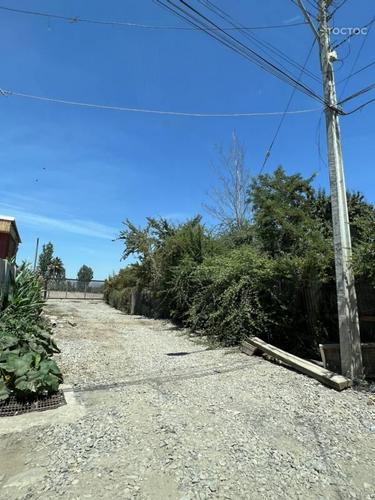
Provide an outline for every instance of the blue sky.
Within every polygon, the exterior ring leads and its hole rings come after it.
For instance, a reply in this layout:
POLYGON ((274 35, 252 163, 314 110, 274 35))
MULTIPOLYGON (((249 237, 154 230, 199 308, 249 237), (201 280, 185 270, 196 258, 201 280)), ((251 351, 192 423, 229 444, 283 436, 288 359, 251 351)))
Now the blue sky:
MULTIPOLYGON (((74 277, 82 263, 93 267, 96 279, 102 279, 125 264, 121 261, 122 242, 112 242, 126 217, 141 225, 147 215, 162 216, 180 220, 200 212, 214 181, 210 164, 216 158, 215 145, 228 144, 234 128, 247 151, 247 164, 254 175, 258 172, 280 117, 204 118, 163 116, 88 109, 9 96, 0 98, 1 113, 0 126, 0 214, 16 216, 22 239, 18 258, 32 260, 37 236, 43 242, 52 241, 70 276, 74 277)), ((151 30, 73 23, 0 11, 0 46, 1 68, 0 88, 38 95, 117 106, 214 113, 283 111, 292 89, 200 32, 179 30, 151 30)), ((270 172, 281 163, 289 173, 300 171, 307 176, 317 172, 317 185, 328 187, 324 123, 320 126, 321 161, 318 151, 319 110, 311 113, 287 116, 265 171, 270 172)), ((2 6, 43 11, 69 16, 150 24, 184 26, 182 22, 150 0, 108 1, 58 0, 53 1, 0 0, 2 6)), ((348 189, 362 191, 370 202, 375 202, 373 159, 375 155, 374 126, 375 104, 341 120, 348 189)), ((285 24, 303 20, 291 1, 215 0, 217 4, 247 26, 285 24)), ((313 35, 306 26, 252 32, 261 40, 270 42, 301 64, 305 60, 313 35)), ((373 0, 349 0, 335 17, 336 26, 351 27, 365 25, 374 15, 373 0)), ((348 75, 362 41, 362 34, 338 49, 341 61, 336 64, 337 81, 348 75)), ((350 94, 373 82, 375 73, 370 69, 352 78, 345 93, 350 94)), ((356 70, 373 61, 374 27, 360 55, 356 70)), ((291 109, 317 108, 320 104, 297 91, 291 109)), ((318 53, 315 49, 308 68, 319 76, 318 53)), ((306 80, 319 93, 320 85, 306 80)))

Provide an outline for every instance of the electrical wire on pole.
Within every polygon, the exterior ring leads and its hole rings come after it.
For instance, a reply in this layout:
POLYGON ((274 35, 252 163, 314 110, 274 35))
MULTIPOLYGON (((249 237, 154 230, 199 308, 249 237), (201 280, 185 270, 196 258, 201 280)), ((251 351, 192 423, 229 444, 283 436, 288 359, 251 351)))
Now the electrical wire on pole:
POLYGON ((154 0, 156 2, 187 22, 199 28, 213 38, 259 67, 275 76, 293 87, 296 86, 298 90, 315 99, 324 104, 324 99, 319 94, 302 82, 298 81, 296 77, 285 71, 279 67, 239 40, 231 34, 226 32, 213 21, 193 7, 189 3, 184 0, 154 0), (218 29, 214 32, 207 29, 207 27, 214 27, 218 29))
MULTIPOLYGON (((215 113, 205 112, 195 112, 181 111, 165 110, 145 108, 136 108, 112 105, 108 105, 90 102, 74 101, 60 98, 50 97, 21 92, 0 88, 0 96, 7 97, 19 97, 34 100, 68 105, 86 108, 125 112, 150 114, 155 115, 162 115, 188 117, 209 118, 228 118, 274 116, 284 115, 286 111, 276 111, 264 112, 260 111, 246 112, 219 112, 215 113)), ((311 108, 305 109, 287 111, 287 115, 294 115, 320 111, 322 108, 311 108)))
MULTIPOLYGON (((258 175, 262 173, 269 159, 274 145, 276 141, 282 126, 288 113, 291 104, 293 100, 294 96, 296 92, 296 87, 294 87, 291 94, 289 98, 284 112, 277 127, 274 135, 272 139, 269 147, 267 151, 262 165, 258 175)), ((303 74, 303 70, 307 65, 313 50, 316 41, 314 37, 313 42, 307 56, 299 77, 300 79, 303 74)))
MULTIPOLYGON (((182 26, 161 25, 157 25, 115 20, 104 20, 73 16, 67 16, 55 14, 48 12, 43 12, 39 11, 13 8, 4 6, 0 6, 0 11, 16 14, 26 15, 50 19, 54 19, 67 22, 71 24, 77 24, 81 23, 132 28, 148 29, 155 30, 182 30, 184 31, 197 30, 197 28, 182 26)), ((257 30, 282 29, 304 25, 304 22, 293 22, 295 23, 284 24, 262 25, 246 26, 242 29, 249 30, 257 30)), ((230 27, 226 27, 225 30, 236 30, 236 28, 230 27)))
MULTIPOLYGON (((302 72, 302 74, 297 78, 299 79, 305 74, 316 82, 320 83, 320 80, 317 75, 310 71, 304 66, 295 61, 288 55, 270 43, 261 40, 255 37, 252 33, 245 30, 245 26, 237 21, 230 15, 221 8, 217 7, 211 0, 198 0, 198 2, 224 21, 237 30, 237 33, 241 33, 248 40, 262 50, 266 55, 274 60, 278 58, 287 64, 302 72)), ((286 68, 279 61, 280 67, 286 68)))
POLYGON ((332 50, 335 50, 341 46, 345 43, 351 40, 354 36, 358 36, 359 33, 363 32, 363 30, 368 28, 372 26, 372 25, 375 21, 375 16, 370 22, 360 28, 354 29, 352 31, 346 38, 336 44, 332 46, 332 50))
POLYGON ((336 13, 339 10, 346 4, 348 0, 343 0, 329 15, 328 20, 332 19, 333 17, 336 13))
POLYGON ((349 77, 347 76, 337 82, 339 84, 344 82, 350 78, 351 78, 357 75, 366 70, 374 65, 375 65, 375 61, 371 61, 373 62, 369 63, 353 73, 351 73, 349 77))
POLYGON ((375 87, 375 83, 372 83, 366 87, 356 92, 342 100, 338 102, 338 105, 342 106, 341 105, 370 91, 374 89, 375 87))
POLYGON ((365 45, 367 40, 374 21, 375 21, 375 17, 374 16, 371 23, 369 23, 370 27, 368 31, 367 30, 367 35, 363 37, 363 39, 357 54, 352 66, 349 74, 345 81, 345 84, 340 94, 340 101, 341 99, 345 93, 345 91, 350 80, 354 72, 354 70, 358 62, 361 53, 365 45))

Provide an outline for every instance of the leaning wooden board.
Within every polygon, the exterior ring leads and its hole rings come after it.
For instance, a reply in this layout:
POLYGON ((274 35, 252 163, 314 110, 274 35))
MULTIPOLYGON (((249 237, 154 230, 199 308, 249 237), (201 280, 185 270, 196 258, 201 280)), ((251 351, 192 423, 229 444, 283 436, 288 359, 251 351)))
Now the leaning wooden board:
POLYGON ((314 378, 324 384, 339 391, 340 391, 352 386, 352 381, 343 376, 330 371, 311 362, 298 357, 269 344, 256 337, 251 337, 246 340, 248 341, 242 341, 241 350, 247 354, 253 354, 257 351, 261 351, 287 364, 304 374, 314 378))

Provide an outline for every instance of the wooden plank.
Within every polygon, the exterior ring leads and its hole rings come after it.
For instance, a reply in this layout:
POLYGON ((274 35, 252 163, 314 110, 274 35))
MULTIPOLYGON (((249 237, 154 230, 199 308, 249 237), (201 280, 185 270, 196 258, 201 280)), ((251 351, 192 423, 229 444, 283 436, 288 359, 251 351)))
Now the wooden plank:
POLYGON ((269 344, 256 337, 252 337, 247 339, 246 343, 287 364, 304 374, 316 379, 322 383, 339 391, 346 389, 352 385, 352 381, 343 376, 330 371, 311 362, 298 357, 269 344))
POLYGON ((310 361, 312 363, 321 367, 324 367, 324 365, 323 361, 318 360, 314 359, 309 358, 311 359, 307 360, 310 361))
POLYGON ((251 356, 256 354, 259 350, 258 348, 252 345, 245 341, 243 341, 240 346, 240 350, 244 353, 251 356))

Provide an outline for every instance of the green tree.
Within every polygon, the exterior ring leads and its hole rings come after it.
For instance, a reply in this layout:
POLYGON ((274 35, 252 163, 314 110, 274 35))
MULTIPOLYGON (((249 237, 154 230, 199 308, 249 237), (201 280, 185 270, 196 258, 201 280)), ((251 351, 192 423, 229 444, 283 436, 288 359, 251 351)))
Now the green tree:
POLYGON ((62 260, 58 257, 54 257, 51 262, 49 266, 49 269, 48 276, 50 279, 59 280, 63 280, 65 277, 65 269, 62 260))
MULTIPOLYGON (((305 179, 299 174, 287 175, 282 167, 278 167, 272 174, 261 175, 256 179, 252 183, 248 199, 252 202, 255 239, 260 247, 273 258, 287 254, 302 257, 310 257, 318 263, 333 258, 332 245, 325 230, 326 220, 316 214, 316 206, 317 194, 312 185, 313 177, 305 179)), ((326 209, 321 201, 321 210, 326 209)))
POLYGON ((42 250, 42 251, 39 256, 38 269, 40 275, 46 280, 48 279, 49 275, 49 271, 53 258, 54 248, 52 243, 48 241, 48 243, 43 245, 42 250))
POLYGON ((93 278, 93 272, 92 268, 86 265, 82 265, 77 274, 78 286, 80 290, 86 289, 88 285, 93 278))
POLYGON ((146 226, 143 228, 139 228, 130 221, 128 219, 124 221, 125 229, 120 232, 118 239, 123 240, 124 244, 124 249, 122 257, 124 260, 130 256, 134 256, 138 258, 140 264, 139 273, 139 279, 141 284, 149 285, 155 282, 158 278, 159 274, 158 265, 156 257, 157 252, 164 246, 166 240, 174 234, 176 229, 169 221, 163 218, 159 219, 148 217, 146 226))
MULTIPOLYGON (((359 192, 347 193, 348 209, 353 250, 353 266, 356 276, 362 282, 366 282, 375 285, 375 206, 365 200, 364 196, 359 192)), ((320 191, 314 202, 314 213, 321 221, 326 235, 332 240, 331 199, 324 191, 320 191)))
POLYGON ((48 242, 47 244, 43 245, 42 251, 39 257, 38 271, 45 281, 52 280, 60 280, 65 278, 65 269, 61 258, 54 256, 54 248, 52 243, 48 242))
POLYGON ((133 255, 139 258, 139 264, 132 267, 131 277, 137 277, 137 287, 146 289, 151 292, 155 303, 159 302, 157 316, 168 316, 179 321, 186 313, 187 304, 190 299, 188 291, 184 286, 186 282, 185 278, 189 275, 196 265, 202 262, 205 254, 209 253, 212 240, 201 222, 201 217, 197 216, 179 225, 175 225, 162 218, 157 219, 149 217, 145 228, 139 228, 127 220, 125 224, 126 228, 120 233, 119 238, 124 241, 124 247, 123 258, 133 255))

